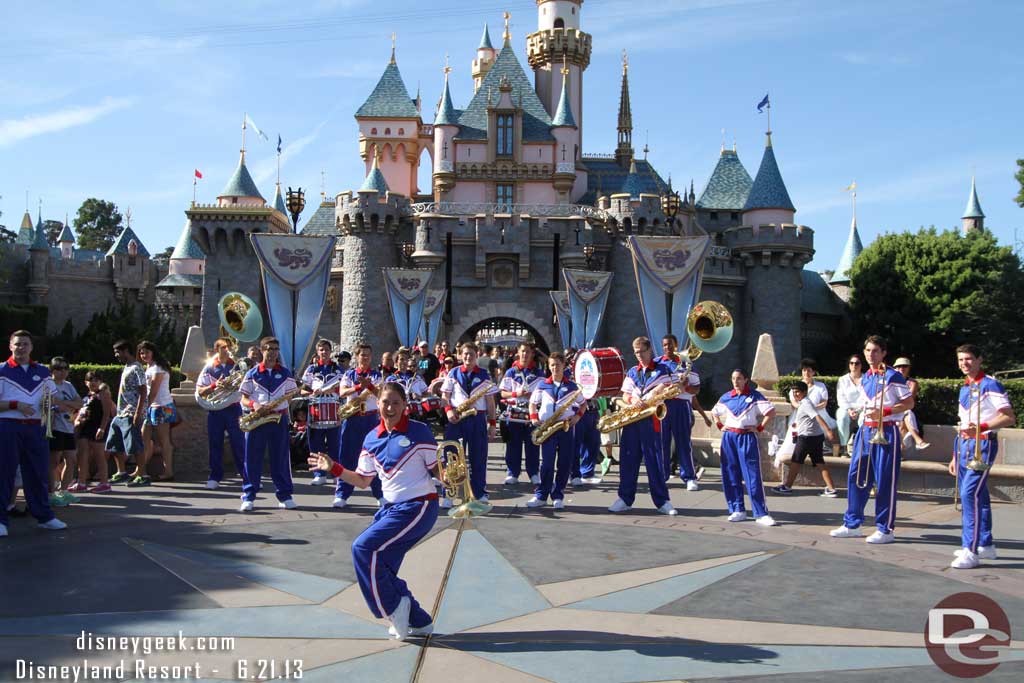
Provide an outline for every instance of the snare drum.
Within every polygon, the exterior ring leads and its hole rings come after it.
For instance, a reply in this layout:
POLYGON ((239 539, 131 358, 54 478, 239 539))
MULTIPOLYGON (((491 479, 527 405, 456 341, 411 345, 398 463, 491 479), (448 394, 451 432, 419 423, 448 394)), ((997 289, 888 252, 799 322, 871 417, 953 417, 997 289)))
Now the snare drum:
POLYGON ((574 369, 575 382, 579 387, 584 398, 588 399, 621 394, 625 373, 625 366, 621 352, 616 347, 582 350, 577 354, 574 369))
POLYGON ((326 395, 324 396, 313 396, 309 397, 308 419, 308 427, 314 429, 330 429, 338 427, 341 423, 338 415, 339 401, 338 396, 332 395, 326 395))

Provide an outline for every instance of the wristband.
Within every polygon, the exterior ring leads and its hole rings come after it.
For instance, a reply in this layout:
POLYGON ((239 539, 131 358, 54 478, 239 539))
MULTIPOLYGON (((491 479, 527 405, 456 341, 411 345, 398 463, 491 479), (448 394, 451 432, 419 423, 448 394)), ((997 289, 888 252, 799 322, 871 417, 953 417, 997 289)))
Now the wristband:
POLYGON ((17 410, 18 408, 18 404, 19 402, 15 400, 12 400, 8 402, 8 409, 13 410, 17 410))
POLYGON ((723 427, 724 426, 722 422, 716 422, 716 426, 720 431, 723 427))
POLYGON ((449 419, 453 418, 455 413, 454 409, 450 408, 446 408, 446 414, 449 419))
POLYGON ((887 406, 883 408, 883 416, 891 416, 892 414, 892 408, 887 406))
POLYGON ((757 433, 758 431, 759 433, 764 431, 764 426, 763 424, 759 424, 756 429, 757 433))
POLYGON ((346 469, 339 463, 335 462, 331 468, 330 473, 332 477, 337 478, 341 476, 346 469))
POLYGON ((488 419, 488 425, 491 426, 496 426, 496 419, 488 419))
POLYGON ((537 413, 530 413, 529 415, 529 419, 532 420, 539 420, 539 414, 537 413))
POLYGON ((988 431, 989 429, 989 424, 985 422, 983 422, 979 425, 981 432, 988 431))

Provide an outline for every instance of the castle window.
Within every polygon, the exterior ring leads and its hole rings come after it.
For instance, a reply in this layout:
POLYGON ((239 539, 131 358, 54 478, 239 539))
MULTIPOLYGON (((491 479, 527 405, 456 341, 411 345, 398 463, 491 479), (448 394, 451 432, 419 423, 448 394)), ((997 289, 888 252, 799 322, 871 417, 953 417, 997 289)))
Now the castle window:
POLYGON ((504 212, 511 212, 511 206, 514 202, 514 185, 503 183, 496 185, 496 201, 499 211, 504 212))
POLYGON ((386 128, 384 132, 384 135, 391 135, 391 130, 390 128, 386 128))
POLYGON ((561 18, 556 18, 554 23, 554 27, 557 28, 564 28, 564 20, 561 18))
POLYGON ((398 135, 400 136, 404 136, 405 132, 404 133, 404 128, 400 128, 398 131, 398 135))
POLYGON ((378 132, 377 128, 372 128, 370 132, 374 136, 378 134, 378 132))
POLYGON ((716 212, 710 212, 709 217, 710 221, 717 221, 718 219, 718 213, 716 212))
POLYGON ((501 114, 497 116, 497 129, 496 152, 496 156, 512 156, 513 152, 513 142, 514 138, 513 129, 514 116, 510 114, 501 114))
POLYGON ((738 221, 739 219, 739 213, 737 212, 731 212, 730 217, 731 221, 738 221))

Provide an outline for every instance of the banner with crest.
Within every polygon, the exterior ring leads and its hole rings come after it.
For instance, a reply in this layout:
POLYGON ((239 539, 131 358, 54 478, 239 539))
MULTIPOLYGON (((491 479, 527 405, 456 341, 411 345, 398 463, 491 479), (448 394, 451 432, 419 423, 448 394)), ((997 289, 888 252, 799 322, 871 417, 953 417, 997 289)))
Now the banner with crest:
POLYGON ((572 324, 571 331, 571 345, 577 349, 592 348, 602 321, 608 299, 613 272, 605 272, 563 269, 563 273, 566 283, 572 324))
POLYGON ((412 348, 416 340, 416 336, 421 326, 428 285, 433 275, 433 271, 424 269, 384 268, 382 272, 387 290, 389 305, 400 345, 412 348))
POLYGON ((280 343, 282 364, 296 372, 301 371, 309 360, 325 301, 335 243, 334 236, 318 237, 291 234, 253 233, 250 238, 261 267, 262 278, 266 294, 271 330, 280 343))
POLYGON ((563 349, 571 346, 572 332, 572 316, 569 301, 569 297, 567 292, 560 290, 554 290, 549 292, 555 307, 556 315, 563 349))
POLYGON ((697 302, 701 284, 705 257, 710 247, 710 237, 703 236, 629 236, 627 243, 632 255, 639 294, 648 336, 656 346, 666 334, 674 334, 684 346, 686 335, 685 322, 691 308, 697 302))
POLYGON ((428 289, 424 301, 423 317, 418 335, 420 341, 427 341, 429 349, 432 353, 438 339, 447 295, 447 289, 428 289))

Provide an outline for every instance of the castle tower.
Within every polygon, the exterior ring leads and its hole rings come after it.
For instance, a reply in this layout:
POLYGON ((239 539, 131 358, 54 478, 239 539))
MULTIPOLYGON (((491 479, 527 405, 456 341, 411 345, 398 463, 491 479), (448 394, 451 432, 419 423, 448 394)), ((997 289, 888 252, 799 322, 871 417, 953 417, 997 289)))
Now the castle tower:
POLYGON ((625 53, 623 55, 622 78, 617 128, 618 132, 618 143, 615 155, 616 161, 621 168, 627 168, 634 157, 634 151, 631 140, 632 131, 631 107, 628 80, 628 59, 625 53))
MULTIPOLYGON (((443 93, 434 123, 433 183, 436 201, 445 201, 455 184, 455 138, 459 130, 457 113, 453 105, 449 85, 450 67, 446 65, 444 70, 445 78, 443 93)), ((489 37, 485 28, 484 38, 489 46, 489 37)), ((493 63, 492 57, 488 70, 493 63)))
POLYGON ((568 78, 570 71, 567 67, 562 69, 562 90, 557 109, 552 120, 552 133, 556 140, 556 171, 554 177, 554 187, 558 194, 559 203, 569 203, 573 198, 570 194, 576 181, 576 151, 579 145, 579 130, 573 112, 570 101, 568 78))
MULTIPOLYGON (((535 74, 535 90, 549 115, 554 115, 561 95, 562 85, 559 72, 565 60, 570 71, 568 80, 570 85, 569 101, 576 118, 578 143, 582 151, 583 111, 583 73, 589 65, 592 51, 592 36, 581 30, 581 13, 583 0, 537 0, 538 14, 538 31, 527 36, 527 49, 528 61, 535 74)), ((510 38, 506 30, 506 42, 510 38)))
POLYGON ((205 268, 205 254, 192 237, 192 223, 187 218, 168 263, 168 274, 156 285, 161 312, 172 321, 179 331, 187 330, 189 326, 199 324, 205 268))
POLYGON ((16 240, 16 244, 27 247, 31 247, 35 237, 35 231, 31 217, 28 211, 26 210, 21 223, 17 239, 16 240))
POLYGON ((962 228, 965 235, 973 230, 980 230, 984 229, 984 221, 985 215, 982 211, 977 195, 975 179, 972 175, 971 191, 964 215, 962 217, 962 228))
POLYGON ((477 56, 472 62, 471 69, 471 73, 474 83, 474 93, 479 89, 487 73, 493 65, 497 53, 492 44, 487 24, 485 24, 483 33, 480 44, 477 50, 477 56))
POLYGON ((69 225, 67 217, 66 217, 64 225, 58 238, 58 242, 60 249, 62 259, 69 260, 73 258, 73 250, 75 241, 75 237, 69 225))
POLYGON ((716 231, 740 225, 742 214, 754 182, 739 159, 735 149, 728 150, 723 145, 719 159, 705 187, 695 205, 701 225, 711 231, 716 231))
POLYGON ((863 250, 863 245, 858 232, 856 214, 854 209, 850 232, 838 265, 829 281, 829 285, 841 299, 848 302, 850 291, 850 271, 855 260, 863 250))
POLYGON ((277 181, 275 189, 275 194, 272 205, 274 209, 280 213, 284 217, 286 221, 290 221, 287 208, 281 189, 280 181, 277 181))
POLYGON ((29 247, 30 263, 30 273, 28 287, 30 303, 36 306, 46 305, 46 296, 49 290, 48 271, 50 259, 50 248, 40 214, 33 232, 33 239, 29 247))
POLYGON ((217 206, 222 208, 231 207, 263 207, 267 204, 259 191, 246 166, 245 159, 245 149, 240 151, 240 159, 235 171, 217 199, 217 206))
POLYGON ((754 227, 771 224, 778 225, 793 223, 796 210, 789 196, 781 175, 774 153, 770 131, 766 135, 766 145, 760 166, 743 209, 743 223, 754 227))
POLYGON ((153 266, 149 259, 149 251, 132 229, 130 212, 127 222, 108 250, 106 256, 110 261, 113 270, 114 286, 118 300, 124 301, 132 292, 140 302, 145 298, 146 288, 150 283, 150 271, 153 266))

